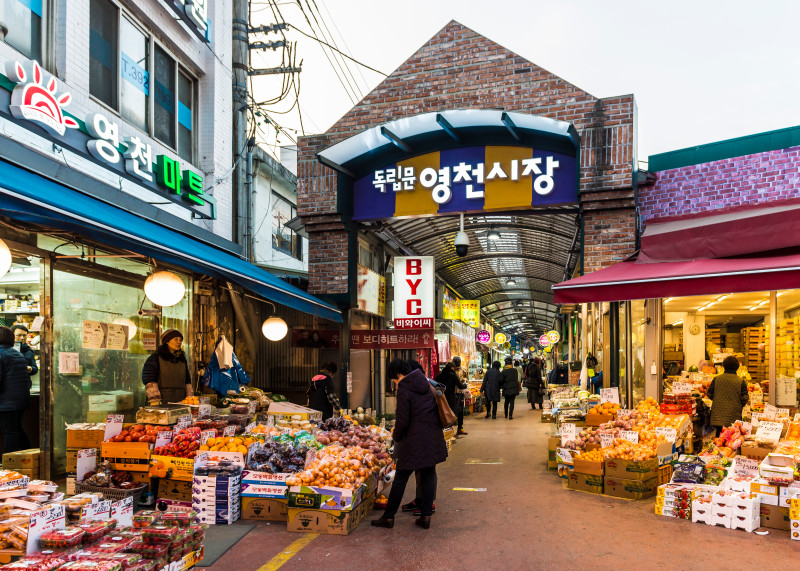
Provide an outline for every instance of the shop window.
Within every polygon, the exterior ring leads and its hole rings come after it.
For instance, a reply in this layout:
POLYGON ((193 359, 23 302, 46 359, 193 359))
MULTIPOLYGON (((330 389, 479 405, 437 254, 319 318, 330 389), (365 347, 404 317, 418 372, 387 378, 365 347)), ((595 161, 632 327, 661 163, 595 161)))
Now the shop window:
POLYGON ((193 157, 193 119, 194 101, 195 97, 194 92, 194 81, 182 71, 178 75, 178 100, 177 119, 178 139, 177 150, 180 157, 191 162, 193 157))
POLYGON ((175 62, 164 50, 156 46, 154 52, 154 68, 155 76, 154 81, 155 101, 154 120, 155 118, 154 131, 155 137, 171 147, 175 147, 175 62))
POLYGON ((43 0, 2 0, 0 4, 0 20, 8 29, 4 41, 16 49, 26 57, 41 62, 42 58, 42 30, 43 12, 47 3, 43 0))
POLYGON ((272 239, 273 249, 284 253, 302 261, 302 238, 285 225, 297 215, 295 206, 278 195, 273 193, 272 224, 272 239))
POLYGON ((107 0, 91 0, 90 15, 90 93, 110 107, 117 110, 117 70, 118 12, 116 6, 107 0))
POLYGON ((148 123, 149 70, 149 41, 147 36, 126 17, 122 17, 120 21, 120 115, 132 124, 146 131, 148 123))
POLYGON ((631 313, 630 317, 631 325, 630 347, 632 391, 632 399, 631 406, 634 406, 645 398, 645 336, 646 314, 646 302, 643 300, 632 300, 630 308, 631 313))

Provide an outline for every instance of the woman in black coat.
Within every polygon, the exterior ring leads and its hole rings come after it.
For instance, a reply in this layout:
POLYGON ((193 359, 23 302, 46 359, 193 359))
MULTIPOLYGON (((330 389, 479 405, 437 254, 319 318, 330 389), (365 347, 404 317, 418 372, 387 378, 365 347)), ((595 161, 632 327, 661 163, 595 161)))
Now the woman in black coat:
POLYGON ((3 454, 31 448, 29 438, 22 424, 22 416, 29 405, 31 382, 25 357, 13 347, 14 341, 14 333, 7 327, 0 327, 0 430, 3 434, 3 454))
POLYGON ((504 414, 509 420, 513 419, 513 415, 515 400, 521 389, 521 385, 517 370, 513 366, 513 361, 510 356, 505 359, 505 366, 501 374, 502 378, 501 386, 502 390, 502 394, 505 399, 504 404, 504 414))
POLYGON ((500 371, 501 365, 499 361, 494 361, 484 377, 480 390, 486 400, 486 412, 485 419, 491 417, 496 420, 497 409, 497 405, 500 400, 500 383, 502 379, 502 375, 500 371))
POLYGON ((422 505, 421 515, 414 523, 428 530, 430 526, 433 503, 436 492, 436 464, 443 462, 447 459, 447 451, 436 403, 430 383, 421 370, 414 370, 409 362, 397 359, 388 364, 388 378, 397 383, 396 416, 393 438, 395 443, 396 467, 395 477, 386 508, 382 517, 371 522, 373 526, 392 528, 394 523, 394 517, 401 505, 407 482, 412 473, 416 470, 420 471, 422 505))
POLYGON ((332 417, 335 411, 341 410, 341 405, 336 394, 332 375, 336 373, 337 367, 335 363, 331 362, 324 364, 321 368, 320 373, 314 376, 311 380, 307 392, 309 408, 322 412, 322 421, 332 417))
POLYGON ((457 416, 457 435, 467 435, 468 433, 463 430, 464 408, 463 401, 463 394, 459 399, 460 391, 467 388, 467 384, 461 381, 453 362, 448 362, 434 381, 445 385, 445 390, 444 394, 451 409, 457 416))
POLYGON ((527 400, 531 405, 532 409, 536 409, 536 404, 540 404, 540 409, 543 408, 543 396, 541 393, 541 389, 543 385, 541 370, 538 358, 532 361, 527 370, 527 379, 525 385, 528 390, 527 393, 527 400))

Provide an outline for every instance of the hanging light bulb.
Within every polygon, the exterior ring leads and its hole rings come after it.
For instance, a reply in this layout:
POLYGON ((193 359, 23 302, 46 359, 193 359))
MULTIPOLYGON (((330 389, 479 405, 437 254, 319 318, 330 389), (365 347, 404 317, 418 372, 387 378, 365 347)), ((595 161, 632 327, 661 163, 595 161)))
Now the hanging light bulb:
POLYGON ((182 279, 174 273, 163 270, 152 273, 146 280, 144 286, 144 291, 147 298, 154 304, 164 307, 170 307, 175 305, 181 301, 185 295, 186 289, 182 279))
POLYGON ((488 232, 486 237, 490 240, 497 240, 501 239, 501 235, 499 231, 496 229, 492 227, 488 232))
POLYGON ((508 278, 506 284, 509 286, 515 286, 516 284, 516 282, 514 278, 508 278))
POLYGON ((4 241, 0 240, 0 277, 4 276, 9 271, 12 262, 12 258, 10 250, 4 241))
POLYGON ((262 333, 269 341, 278 341, 284 338, 288 331, 288 327, 286 323, 282 318, 276 316, 272 316, 263 322, 262 327, 262 333))

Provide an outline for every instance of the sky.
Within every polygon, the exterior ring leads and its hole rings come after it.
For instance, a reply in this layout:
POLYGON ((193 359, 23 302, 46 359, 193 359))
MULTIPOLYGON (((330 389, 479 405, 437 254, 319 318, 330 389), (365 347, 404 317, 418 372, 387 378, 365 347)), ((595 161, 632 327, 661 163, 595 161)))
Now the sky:
MULTIPOLYGON (((332 53, 296 30, 323 37, 360 62, 389 75, 452 19, 457 21, 599 98, 634 93, 638 110, 639 160, 645 162, 650 155, 800 124, 800 0, 763 0, 759 2, 732 0, 549 0, 405 0, 401 2, 350 0, 252 0, 252 24, 272 24, 281 19, 291 25, 285 33, 303 70, 299 75, 299 106, 293 89, 283 101, 263 106, 271 118, 285 131, 281 134, 262 122, 258 142, 273 148, 291 144, 295 135, 324 132, 384 78, 348 60, 349 73, 331 63, 332 53), (349 88, 344 88, 334 69, 349 79, 349 88)), ((281 94, 280 76, 253 77, 253 96, 259 102, 281 94)), ((251 67, 256 68, 280 67, 282 50, 273 51, 252 51, 251 67)), ((276 34, 251 36, 251 41, 275 41, 284 39, 276 34)))

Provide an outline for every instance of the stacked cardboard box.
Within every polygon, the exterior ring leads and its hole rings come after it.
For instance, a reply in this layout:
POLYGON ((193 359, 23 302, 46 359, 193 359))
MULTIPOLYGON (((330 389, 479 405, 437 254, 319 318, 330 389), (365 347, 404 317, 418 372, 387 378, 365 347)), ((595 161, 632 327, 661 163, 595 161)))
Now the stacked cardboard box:
POLYGON ((241 517, 241 467, 228 465, 221 467, 212 462, 198 461, 195 465, 194 477, 192 484, 192 507, 198 514, 198 522, 209 524, 232 524, 241 517))
POLYGON ((245 470, 242 474, 242 519, 273 521, 288 521, 288 506, 286 478, 292 474, 282 473, 274 474, 250 470, 245 470))
POLYGON ((692 519, 693 516, 692 507, 693 500, 697 497, 699 493, 696 486, 683 484, 675 484, 667 483, 659 486, 657 492, 655 510, 656 515, 660 515, 668 517, 674 517, 682 519, 692 519))
POLYGON ((604 486, 606 494, 616 497, 635 499, 641 499, 656 496, 658 484, 658 460, 654 458, 646 461, 635 461, 615 459, 606 459, 604 470, 604 486))
POLYGON ((6 470, 13 470, 32 479, 39 479, 39 473, 41 452, 40 449, 29 449, 10 453, 3 454, 2 459, 2 467, 6 470))
POLYGON ((790 538, 793 540, 800 541, 800 498, 793 498, 790 502, 790 538))

